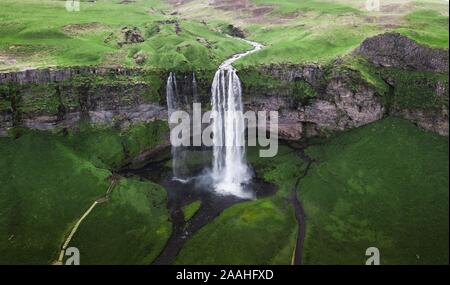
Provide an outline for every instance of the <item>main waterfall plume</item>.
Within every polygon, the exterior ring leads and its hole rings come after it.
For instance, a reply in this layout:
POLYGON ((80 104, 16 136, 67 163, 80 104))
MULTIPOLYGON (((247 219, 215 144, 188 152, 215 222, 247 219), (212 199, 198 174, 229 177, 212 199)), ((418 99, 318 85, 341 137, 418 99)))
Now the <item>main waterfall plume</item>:
POLYGON ((223 192, 239 196, 243 195, 241 187, 252 178, 245 159, 245 128, 243 115, 242 94, 241 84, 235 70, 231 68, 221 69, 216 72, 212 87, 212 108, 215 113, 213 120, 213 175, 213 179, 216 183, 215 187, 218 192, 223 192))
POLYGON ((232 67, 232 63, 244 56, 263 48, 260 44, 248 41, 247 42, 253 45, 254 49, 250 51, 236 55, 224 62, 219 68, 215 75, 211 90, 212 97, 211 100, 213 115, 213 148, 212 177, 215 184, 215 190, 220 193, 244 197, 248 195, 243 189, 243 185, 249 182, 251 178, 251 174, 245 158, 245 127, 243 113, 244 113, 242 101, 242 89, 240 80, 236 73, 236 70, 232 67))

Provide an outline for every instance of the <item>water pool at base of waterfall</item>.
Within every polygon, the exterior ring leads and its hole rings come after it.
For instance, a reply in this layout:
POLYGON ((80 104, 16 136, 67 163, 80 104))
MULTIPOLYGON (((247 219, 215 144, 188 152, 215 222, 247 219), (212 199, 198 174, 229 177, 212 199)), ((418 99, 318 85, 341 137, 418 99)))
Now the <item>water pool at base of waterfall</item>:
POLYGON ((160 153, 145 165, 135 168, 131 167, 122 170, 120 174, 129 177, 138 177, 143 180, 150 180, 163 186, 167 193, 167 205, 173 226, 171 236, 160 256, 155 260, 153 264, 170 264, 177 255, 187 240, 200 229, 211 222, 226 209, 236 204, 244 202, 271 196, 277 192, 275 185, 266 182, 255 174, 250 165, 248 170, 253 172, 252 178, 246 183, 241 185, 242 196, 237 195, 223 191, 216 191, 216 183, 207 171, 211 171, 211 165, 212 149, 185 148, 179 150, 184 158, 184 165, 180 168, 185 172, 179 173, 181 178, 174 178, 172 168, 172 152, 169 148, 160 153), (193 217, 186 222, 182 208, 196 201, 200 201, 200 207, 193 217))

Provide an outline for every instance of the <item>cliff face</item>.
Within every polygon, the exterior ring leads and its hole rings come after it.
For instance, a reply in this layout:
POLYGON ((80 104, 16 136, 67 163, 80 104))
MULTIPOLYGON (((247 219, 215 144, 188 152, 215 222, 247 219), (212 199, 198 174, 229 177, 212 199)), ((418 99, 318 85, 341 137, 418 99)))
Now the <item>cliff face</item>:
POLYGON ((292 87, 281 90, 275 88, 251 97, 246 103, 247 108, 256 111, 267 110, 279 110, 279 132, 281 137, 285 139, 298 139, 305 136, 315 136, 327 131, 344 130, 364 125, 382 118, 385 110, 380 99, 373 88, 365 82, 360 80, 355 80, 355 73, 341 73, 337 71, 330 74, 319 66, 310 65, 299 68, 292 66, 265 67, 263 72, 269 73, 276 78, 289 83, 293 83, 292 87), (297 82, 304 82, 308 88, 297 88, 297 82), (308 97, 308 90, 313 90, 313 95, 308 97), (294 95, 303 93, 304 97, 299 98, 294 95), (278 95, 272 94, 278 91, 278 95))
POLYGON ((81 119, 96 124, 104 124, 114 126, 124 126, 131 123, 152 121, 166 118, 165 108, 159 104, 159 97, 154 95, 156 86, 152 86, 151 81, 146 81, 138 71, 132 70, 80 68, 54 70, 49 69, 39 70, 31 70, 14 73, 0 74, 0 134, 5 135, 10 127, 21 127, 44 130, 51 130, 57 128, 73 128, 81 119))
POLYGON ((391 110, 391 114, 399 116, 409 120, 426 129, 447 136, 449 135, 448 100, 449 96, 448 76, 449 68, 449 53, 448 49, 437 49, 424 46, 419 44, 405 36, 397 33, 388 33, 367 39, 355 50, 354 54, 362 56, 375 66, 386 67, 391 67, 414 72, 424 72, 422 78, 415 77, 408 82, 399 82, 399 76, 384 76, 383 80, 390 86, 392 93, 399 89, 404 92, 403 96, 411 96, 416 92, 407 88, 400 88, 405 84, 411 84, 419 92, 423 93, 424 98, 428 88, 435 96, 429 99, 441 102, 433 106, 414 106, 403 108, 395 107, 391 110), (430 77, 436 77, 441 75, 439 79, 430 81, 430 77))
POLYGON ((317 135, 325 131, 343 130, 361 126, 380 119, 386 115, 398 116, 411 121, 425 129, 447 136, 449 132, 448 101, 449 96, 448 77, 448 50, 434 49, 422 46, 404 36, 397 33, 389 33, 366 39, 351 55, 352 59, 361 59, 370 66, 364 70, 369 76, 345 63, 345 59, 339 59, 329 66, 307 65, 303 66, 293 65, 277 65, 260 67, 258 71, 246 70, 241 71, 244 87, 244 94, 251 94, 246 103, 248 109, 256 110, 279 110, 280 118, 280 135, 285 138, 297 139, 303 136, 317 135), (245 74, 254 73, 253 77, 269 76, 256 83, 245 74), (266 83, 274 79, 284 83, 272 85, 266 83), (378 85, 371 81, 375 78, 379 81, 378 85))
MULTIPOLYGON (((342 130, 358 127, 380 119, 387 114, 403 117, 424 128, 448 136, 448 79, 444 79, 448 73, 448 51, 431 49, 420 45, 399 34, 386 34, 367 39, 352 55, 363 58, 373 70, 369 80, 360 70, 347 66, 342 58, 327 66, 313 65, 272 65, 240 70, 239 75, 242 81, 246 110, 279 110, 279 133, 281 138, 292 139, 323 134, 324 132, 342 130), (379 84, 374 84, 373 78, 377 78, 385 88, 380 88, 379 84)), ((0 74, 0 134, 6 135, 8 127, 24 127, 37 129, 72 128, 81 120, 123 128, 132 123, 167 119, 165 100, 165 84, 168 72, 146 72, 139 70, 92 68, 71 68, 58 70, 49 69, 0 74)), ((210 98, 210 87, 214 71, 196 72, 195 81, 191 72, 177 74, 178 100, 187 110, 194 100, 208 105, 210 98)))

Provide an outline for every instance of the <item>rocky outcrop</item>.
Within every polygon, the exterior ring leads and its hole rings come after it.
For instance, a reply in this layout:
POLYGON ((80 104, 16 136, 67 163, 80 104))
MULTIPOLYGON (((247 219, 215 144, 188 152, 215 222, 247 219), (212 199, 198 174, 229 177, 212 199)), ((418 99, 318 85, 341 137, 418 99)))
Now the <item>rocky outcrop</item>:
POLYGON ((280 136, 289 139, 297 139, 303 136, 315 135, 324 131, 344 130, 360 126, 380 119, 386 115, 398 116, 411 121, 425 129, 447 136, 449 132, 448 117, 448 101, 449 94, 448 85, 442 73, 448 73, 448 50, 433 49, 420 45, 406 37, 396 33, 389 33, 365 40, 353 54, 363 56, 372 64, 386 70, 392 67, 404 69, 404 73, 391 77, 392 73, 379 74, 389 90, 388 94, 381 94, 382 90, 377 90, 375 86, 365 81, 360 73, 341 65, 344 60, 337 60, 329 66, 321 66, 316 64, 300 65, 273 65, 261 66, 256 73, 245 80, 251 70, 241 70, 243 80, 244 94, 252 94, 247 98, 247 108, 255 110, 278 110, 280 116, 279 130, 280 136), (312 88, 316 94, 311 97, 305 96, 295 83, 304 83, 312 88), (273 79, 283 82, 281 84, 270 84, 273 79), (408 96, 408 90, 415 93, 408 96), (415 104, 424 107, 411 107, 415 104), (255 78, 262 78, 259 82, 255 78))
POLYGON ((122 36, 122 39, 117 43, 120 47, 126 44, 131 44, 138 43, 146 41, 145 40, 140 31, 137 27, 127 28, 129 27, 124 27, 121 32, 122 36))
POLYGON ((29 84, 44 84, 52 82, 60 82, 69 80, 75 76, 80 75, 90 76, 89 75, 95 76, 112 74, 117 75, 128 76, 140 74, 142 71, 139 69, 111 68, 92 67, 75 67, 71 68, 56 68, 34 69, 16 72, 0 73, 0 84, 15 83, 20 85, 29 84))
POLYGON ((244 31, 238 27, 235 26, 230 24, 230 25, 227 26, 227 33, 232 36, 235 37, 241 38, 245 38, 246 36, 244 31))
POLYGON ((275 97, 271 96, 257 97, 246 103, 246 108, 255 111, 262 111, 279 110, 279 136, 284 139, 295 140, 305 137, 314 136, 327 131, 340 131, 357 127, 373 122, 382 118, 384 114, 385 110, 380 99, 373 88, 362 82, 355 86, 352 78, 337 75, 328 81, 324 91, 316 98, 310 100, 306 103, 301 103, 297 102, 290 97, 282 96, 275 97))
POLYGON ((419 126, 423 128, 439 134, 443 136, 449 136, 449 117, 448 110, 442 109, 427 109, 420 108, 416 109, 406 109, 397 111, 393 114, 413 122, 419 126))
POLYGON ((361 55, 365 57, 373 64, 385 67, 395 67, 434 72, 447 73, 449 72, 449 63, 448 59, 449 55, 448 50, 431 48, 426 46, 421 45, 405 36, 398 33, 385 33, 387 34, 378 35, 364 40, 360 46, 355 50, 355 54, 361 55))

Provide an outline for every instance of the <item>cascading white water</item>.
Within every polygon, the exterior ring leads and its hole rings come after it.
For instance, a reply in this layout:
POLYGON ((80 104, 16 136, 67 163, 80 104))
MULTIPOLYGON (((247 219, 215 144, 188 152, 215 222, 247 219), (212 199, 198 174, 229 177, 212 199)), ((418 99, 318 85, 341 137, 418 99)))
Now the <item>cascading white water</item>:
POLYGON ((215 75, 212 87, 212 100, 211 98, 212 109, 215 115, 213 118, 213 150, 212 177, 215 184, 215 190, 220 193, 229 194, 245 198, 249 197, 243 188, 243 184, 250 182, 251 176, 245 157, 245 127, 243 114, 242 93, 241 83, 232 64, 238 59, 262 48, 262 44, 246 41, 253 45, 254 49, 250 51, 236 55, 224 62, 219 68, 215 75))
POLYGON ((166 87, 166 97, 168 112, 168 116, 170 117, 173 112, 176 111, 177 107, 176 100, 177 96, 176 95, 177 91, 177 87, 176 78, 175 74, 171 72, 167 80, 166 87))
MULTIPOLYGON (((243 40, 253 46, 252 50, 243 53, 237 54, 222 63, 215 75, 211 90, 212 95, 211 104, 215 115, 212 122, 213 136, 213 154, 212 171, 211 176, 206 176, 212 178, 214 190, 220 194, 233 195, 243 198, 253 198, 253 193, 245 191, 243 186, 251 180, 251 174, 245 158, 245 127, 243 114, 242 93, 241 83, 236 71, 232 66, 235 61, 249 54, 261 49, 263 46, 254 42, 243 40)), ((173 179, 185 183, 191 181, 191 179, 185 179, 186 170, 184 152, 182 148, 172 146, 172 157, 173 179)), ((169 117, 178 107, 177 97, 178 99, 176 77, 174 73, 170 73, 167 82, 166 95, 169 117)), ((192 83, 193 100, 196 104, 199 100, 197 92, 197 85, 194 73, 192 83)))
POLYGON ((242 185, 248 182, 252 178, 245 159, 245 130, 243 112, 241 84, 235 70, 231 68, 221 68, 216 73, 212 87, 212 107, 215 112, 215 116, 213 120, 213 169, 212 173, 216 191, 243 197, 242 185))

